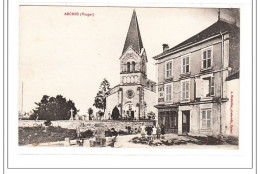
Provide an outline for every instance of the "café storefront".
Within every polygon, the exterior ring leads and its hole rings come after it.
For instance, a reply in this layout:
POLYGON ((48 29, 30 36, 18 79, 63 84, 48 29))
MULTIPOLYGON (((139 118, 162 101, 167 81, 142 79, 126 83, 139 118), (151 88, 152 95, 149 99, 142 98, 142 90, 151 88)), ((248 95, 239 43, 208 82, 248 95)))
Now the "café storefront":
POLYGON ((178 111, 177 107, 172 107, 174 108, 158 108, 158 123, 161 127, 162 123, 165 127, 166 134, 167 133, 178 133, 178 111))

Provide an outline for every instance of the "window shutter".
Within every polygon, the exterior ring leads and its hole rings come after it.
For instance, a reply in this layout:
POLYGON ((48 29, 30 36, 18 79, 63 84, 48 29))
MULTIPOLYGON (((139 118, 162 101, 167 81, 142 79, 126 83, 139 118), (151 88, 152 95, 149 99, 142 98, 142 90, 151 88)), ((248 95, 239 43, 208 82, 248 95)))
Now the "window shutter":
POLYGON ((172 62, 170 62, 170 77, 172 77, 172 62))
POLYGON ((181 85, 181 100, 184 100, 185 98, 185 82, 182 82, 181 85))
POLYGON ((202 94, 201 95, 202 91, 201 90, 202 86, 201 79, 199 78, 197 79, 195 79, 196 85, 196 98, 201 98, 202 94))
POLYGON ((167 91, 166 93, 167 89, 167 86, 164 86, 164 100, 167 101, 167 91))
POLYGON ((205 97, 205 92, 204 89, 205 91, 204 87, 205 83, 203 79, 201 79, 201 91, 200 95, 201 93, 201 98, 205 97))
POLYGON ((190 84, 188 80, 186 83, 186 88, 185 92, 186 90, 186 94, 185 98, 187 99, 191 98, 189 96, 190 88, 190 84))
POLYGON ((215 95, 215 90, 214 77, 211 77, 211 85, 210 83, 211 86, 210 91, 210 95, 213 96, 215 95))
POLYGON ((169 88, 170 88, 169 92, 170 94, 170 98, 169 96, 170 100, 169 98, 170 102, 172 99, 172 88, 171 88, 172 86, 170 84, 169 88))
POLYGON ((203 70, 203 64, 204 56, 204 52, 202 52, 201 59, 201 67, 203 70))

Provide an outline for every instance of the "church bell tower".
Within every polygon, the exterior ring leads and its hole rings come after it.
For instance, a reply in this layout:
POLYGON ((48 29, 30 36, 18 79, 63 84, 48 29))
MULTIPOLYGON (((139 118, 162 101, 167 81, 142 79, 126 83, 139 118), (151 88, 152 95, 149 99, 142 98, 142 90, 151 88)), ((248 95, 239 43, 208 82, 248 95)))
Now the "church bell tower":
POLYGON ((154 104, 156 94, 154 89, 155 83, 147 78, 147 57, 146 52, 144 48, 141 36, 138 22, 136 12, 137 11, 133 10, 132 16, 126 37, 122 53, 120 57, 120 84, 113 88, 110 92, 110 94, 107 98, 106 111, 111 114, 111 118, 116 120, 119 119, 130 119, 134 120, 145 119, 149 110, 150 112, 154 104))
POLYGON ((123 85, 134 85, 139 84, 144 85, 145 81, 147 77, 147 58, 146 54, 142 41, 139 27, 136 12, 134 9, 132 16, 130 24, 126 38, 122 54, 120 58, 120 84, 123 85))

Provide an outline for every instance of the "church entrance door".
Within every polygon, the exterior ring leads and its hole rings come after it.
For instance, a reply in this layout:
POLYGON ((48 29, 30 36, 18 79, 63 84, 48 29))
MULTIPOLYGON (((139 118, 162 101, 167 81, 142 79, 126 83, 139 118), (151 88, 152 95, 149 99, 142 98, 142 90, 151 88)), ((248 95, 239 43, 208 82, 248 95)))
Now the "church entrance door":
POLYGON ((131 111, 131 119, 134 119, 134 111, 131 111))
POLYGON ((115 106, 112 112, 112 115, 111 116, 113 120, 118 120, 120 115, 120 113, 117 107, 115 106))
POLYGON ((128 102, 128 104, 127 102, 124 106, 125 119, 128 119, 133 120, 135 115, 135 111, 136 111, 134 106, 133 103, 128 102))
POLYGON ((134 119, 134 111, 129 110, 125 113, 127 113, 128 119, 134 119))

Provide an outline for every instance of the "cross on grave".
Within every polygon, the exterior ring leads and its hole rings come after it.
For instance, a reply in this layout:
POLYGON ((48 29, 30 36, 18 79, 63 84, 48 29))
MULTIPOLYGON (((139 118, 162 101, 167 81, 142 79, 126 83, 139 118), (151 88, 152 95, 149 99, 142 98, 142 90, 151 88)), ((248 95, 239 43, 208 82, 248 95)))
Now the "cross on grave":
POLYGON ((70 120, 73 120, 73 111, 75 110, 72 109, 70 110, 71 114, 70 120))

